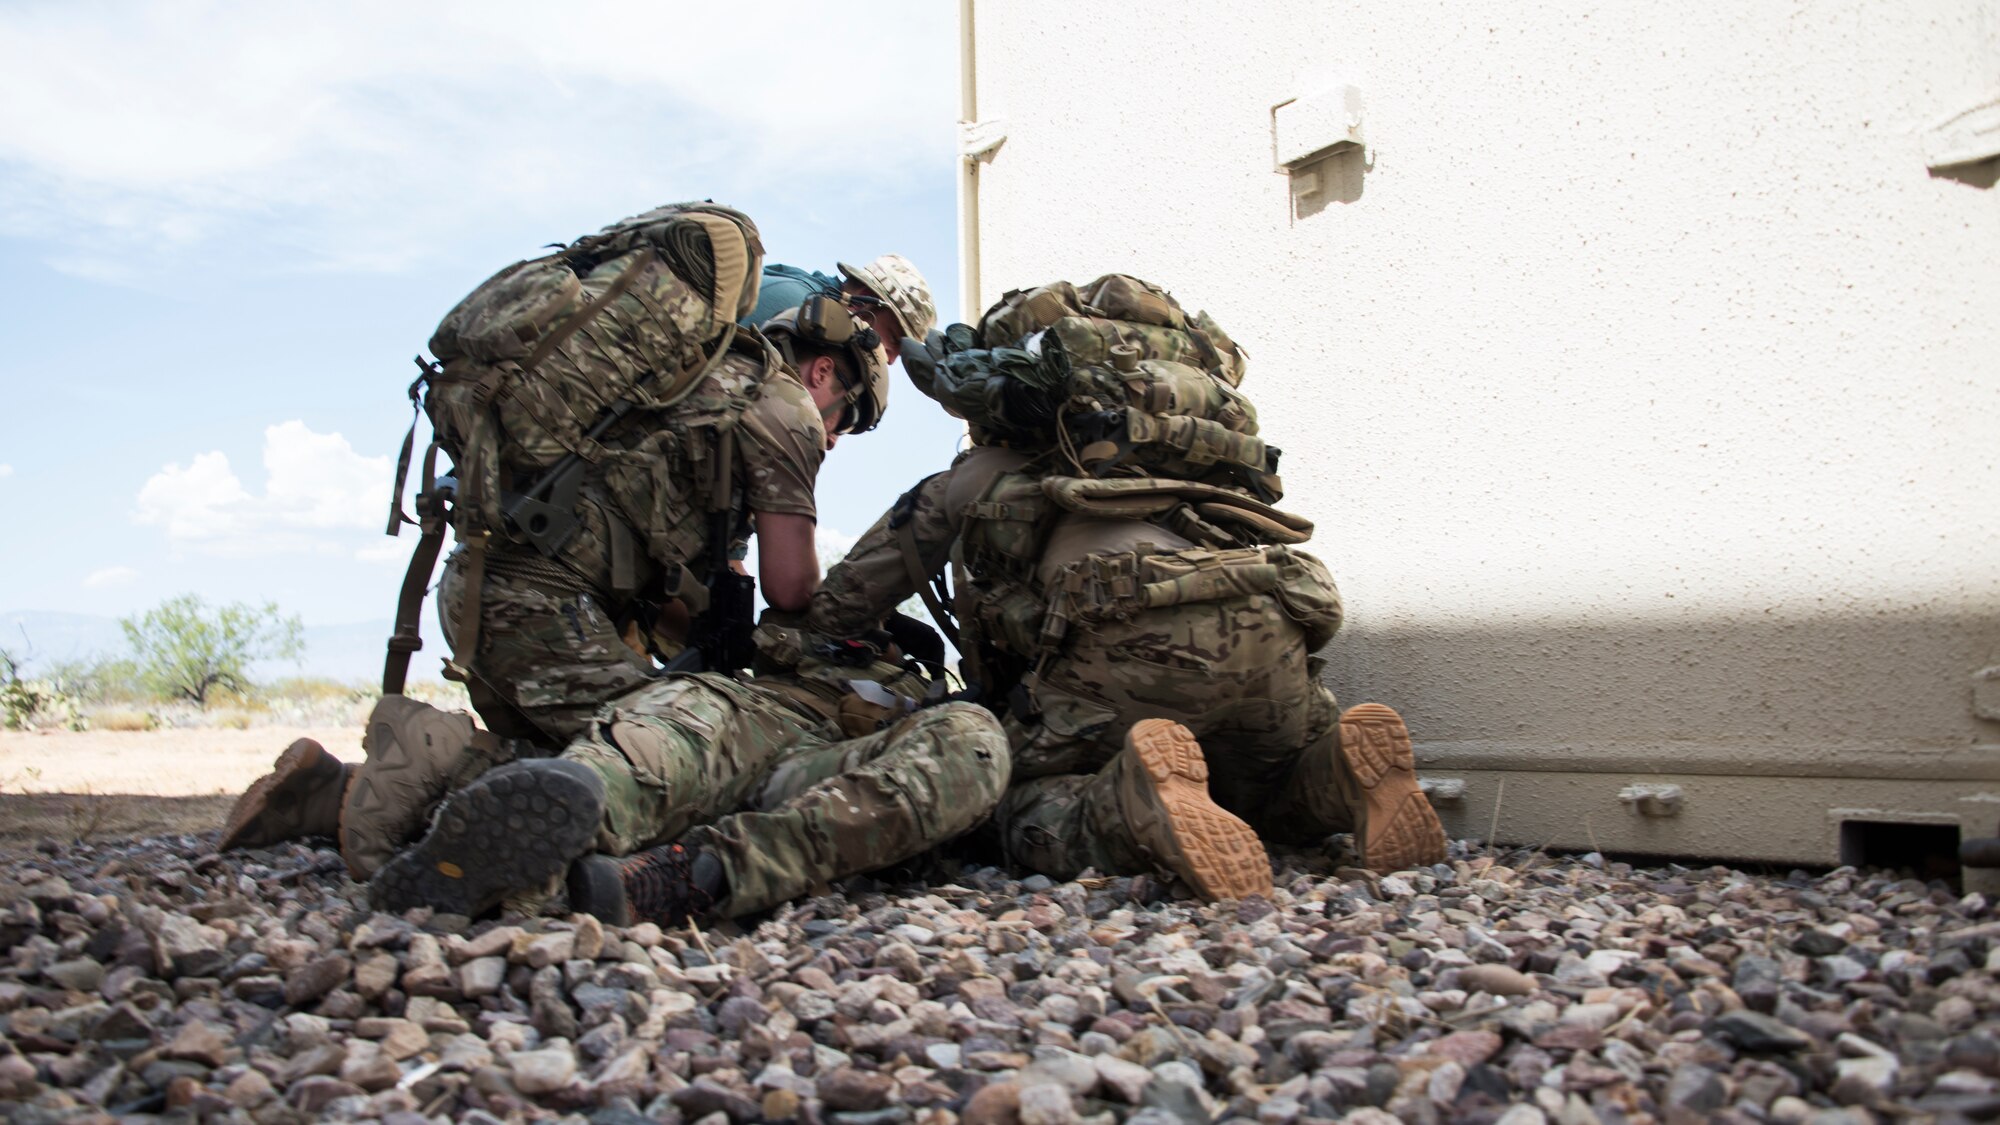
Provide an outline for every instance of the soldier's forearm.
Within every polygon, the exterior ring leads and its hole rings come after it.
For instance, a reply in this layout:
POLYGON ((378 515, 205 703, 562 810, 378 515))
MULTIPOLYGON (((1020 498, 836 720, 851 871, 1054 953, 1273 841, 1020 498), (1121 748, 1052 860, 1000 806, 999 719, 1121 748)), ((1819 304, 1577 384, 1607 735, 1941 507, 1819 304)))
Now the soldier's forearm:
POLYGON ((910 575, 885 516, 864 534, 847 556, 830 568, 812 599, 806 623, 810 629, 832 636, 849 637, 875 626, 915 591, 914 579, 910 575))

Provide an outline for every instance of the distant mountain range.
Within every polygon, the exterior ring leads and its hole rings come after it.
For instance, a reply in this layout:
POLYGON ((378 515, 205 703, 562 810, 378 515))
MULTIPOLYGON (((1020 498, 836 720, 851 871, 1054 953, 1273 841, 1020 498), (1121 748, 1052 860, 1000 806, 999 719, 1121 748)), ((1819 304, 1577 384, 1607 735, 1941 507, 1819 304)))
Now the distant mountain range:
MULTIPOLYGON (((128 655, 130 650, 116 618, 83 614, 30 611, 0 612, 0 648, 27 659, 27 673, 32 675, 56 661, 80 661, 128 655)), ((265 680, 299 675, 343 681, 377 682, 380 678, 386 639, 392 630, 391 622, 384 620, 335 625, 308 626, 304 629, 305 651, 301 662, 266 662, 253 669, 253 678, 265 680)), ((437 679, 439 658, 448 653, 437 630, 434 607, 427 604, 422 622, 424 648, 411 659, 411 678, 418 680, 437 679)))

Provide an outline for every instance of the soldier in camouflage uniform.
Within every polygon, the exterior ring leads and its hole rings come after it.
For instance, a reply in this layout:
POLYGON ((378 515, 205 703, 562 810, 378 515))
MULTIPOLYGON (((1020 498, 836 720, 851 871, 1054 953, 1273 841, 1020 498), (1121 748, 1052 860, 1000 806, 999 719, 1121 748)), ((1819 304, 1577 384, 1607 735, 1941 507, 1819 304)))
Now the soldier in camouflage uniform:
POLYGON ((1053 877, 1167 867, 1209 898, 1269 890, 1271 869, 1258 837, 1296 844, 1351 830, 1365 864, 1383 872, 1443 858, 1444 833, 1417 784, 1408 732, 1393 709, 1369 703, 1340 714, 1311 654, 1330 639, 1341 621, 1340 599, 1323 565, 1294 546, 1310 538, 1311 524, 1268 505, 1281 493, 1274 454, 1257 435, 1256 410, 1239 390, 1245 357, 1205 312, 1189 316, 1164 288, 1116 273, 1077 287, 1064 282, 1008 293, 979 323, 903 342, 904 365, 918 387, 968 423, 974 447, 903 497, 826 576, 805 623, 835 637, 867 626, 950 564, 956 577, 952 613, 927 594, 940 618, 957 617, 967 677, 1002 714, 1014 757, 1013 781, 995 816, 1009 857, 1053 877))
MULTIPOLYGON (((988 647, 985 698, 1000 697, 1015 770, 994 817, 1009 859, 1057 879, 1087 870, 1134 873, 1168 867, 1210 898, 1268 891, 1271 871, 1258 838, 1298 845, 1353 831, 1365 865, 1384 872, 1443 858, 1443 831, 1416 783, 1408 732, 1393 709, 1366 703, 1341 714, 1311 655, 1340 624, 1340 600, 1322 564, 1303 551, 1281 546, 1225 551, 1203 549, 1158 523, 1061 513, 1034 570, 1041 600, 1028 615, 1037 624, 1068 618, 1061 642, 1010 677, 1008 654, 988 647), (1177 585, 1184 600, 1171 604, 1166 588, 1177 585)), ((974 517, 1011 503, 994 497, 1040 467, 1010 450, 974 447, 947 472, 924 480, 829 570, 807 616, 807 627, 838 637, 864 627, 917 590, 903 540, 933 569, 955 553, 961 564, 960 623, 979 629, 982 611, 968 604, 991 575, 980 564, 994 528, 974 517)))
POLYGON ((988 814, 1006 782, 1010 763, 1006 737, 989 711, 969 703, 951 703, 906 713, 922 684, 891 664, 844 670, 842 675, 877 683, 900 703, 872 713, 840 677, 793 674, 746 683, 716 672, 657 680, 604 708, 586 732, 553 761, 525 761, 495 769, 446 799, 429 834, 383 867, 369 883, 372 904, 396 911, 420 905, 472 916, 507 899, 531 896, 568 870, 570 907, 620 925, 647 920, 670 926, 692 916, 731 917, 768 908, 828 882, 909 859, 970 829, 988 814))
MULTIPOLYGON (((655 663, 678 654, 705 593, 699 579, 720 552, 736 550, 756 531, 763 593, 771 605, 801 610, 817 581, 814 486, 820 462, 842 434, 873 428, 887 405, 886 355, 874 330, 850 310, 830 301, 822 307, 791 311, 766 325, 768 337, 751 333, 719 346, 703 374, 664 411, 638 413, 624 431, 603 434, 601 463, 585 478, 575 509, 578 528, 552 557, 507 537, 491 536, 477 557, 455 551, 440 584, 439 610, 469 693, 487 728, 399 694, 386 695, 371 714, 365 733, 366 765, 343 767, 314 743, 295 745, 239 800, 224 829, 223 848, 337 831, 352 875, 365 880, 418 830, 443 794, 505 761, 553 751, 584 734, 601 705, 653 683, 655 663), (727 507, 729 536, 716 542, 714 507, 727 507), (469 590, 476 590, 476 613, 467 614, 469 590), (634 523, 633 510, 650 511, 650 519, 634 523)), ((631 357, 583 332, 544 363, 572 365, 572 381, 586 381, 592 365, 631 357)), ((638 297, 643 281, 627 293, 643 317, 659 314, 659 299, 638 297)), ((680 292, 663 276, 661 293, 680 292)))

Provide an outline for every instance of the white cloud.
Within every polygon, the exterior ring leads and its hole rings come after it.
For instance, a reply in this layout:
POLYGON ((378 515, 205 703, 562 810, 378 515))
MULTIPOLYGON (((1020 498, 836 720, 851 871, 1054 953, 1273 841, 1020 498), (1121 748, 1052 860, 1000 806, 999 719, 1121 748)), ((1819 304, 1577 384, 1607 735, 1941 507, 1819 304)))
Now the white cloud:
POLYGON ((14 470, 11 464, 0 463, 0 478, 5 478, 10 477, 14 474, 14 470))
POLYGON ((126 566, 113 566, 98 569, 92 572, 81 581, 84 588, 97 589, 126 585, 138 577, 139 573, 136 569, 126 566))
POLYGON ((314 528, 364 527, 379 525, 385 517, 390 472, 388 456, 362 457, 341 434, 315 434, 302 421, 292 420, 267 428, 264 461, 267 472, 266 502, 280 521, 291 526, 314 528))
POLYGON ((826 526, 816 526, 815 531, 815 550, 824 567, 844 557, 858 540, 859 536, 826 526))
POLYGON ((134 522, 163 528, 171 544, 211 553, 241 556, 304 550, 342 549, 335 541, 356 530, 381 526, 390 475, 389 458, 360 456, 340 433, 318 434, 297 419, 267 427, 262 458, 266 477, 262 495, 250 493, 220 450, 195 455, 187 465, 169 464, 144 482, 137 496, 134 522))
POLYGON ((164 527, 171 540, 213 540, 230 536, 242 528, 253 501, 230 467, 226 455, 217 451, 197 454, 186 467, 170 463, 143 484, 137 498, 135 521, 139 523, 164 527))
MULTIPOLYGON (((394 563, 407 563, 416 544, 415 529, 406 528, 403 535, 395 538, 381 537, 353 551, 356 561, 373 564, 394 563)), ((440 554, 447 553, 450 548, 448 542, 440 554)), ((447 531, 447 541, 451 537, 447 531)))
POLYGON ((270 268, 398 269, 451 235, 491 224, 494 215, 545 215, 649 206, 682 189, 724 198, 729 184, 792 177, 807 195, 832 184, 897 181, 917 159, 949 160, 955 80, 951 6, 924 0, 856 8, 766 0, 752 19, 739 7, 596 2, 566 5, 560 17, 524 0, 422 5, 376 0, 330 5, 280 5, 244 0, 168 5, 129 2, 0 6, 0 182, 0 232, 64 239, 55 266, 113 280, 139 270, 134 258, 172 255, 227 241, 257 223, 270 268))

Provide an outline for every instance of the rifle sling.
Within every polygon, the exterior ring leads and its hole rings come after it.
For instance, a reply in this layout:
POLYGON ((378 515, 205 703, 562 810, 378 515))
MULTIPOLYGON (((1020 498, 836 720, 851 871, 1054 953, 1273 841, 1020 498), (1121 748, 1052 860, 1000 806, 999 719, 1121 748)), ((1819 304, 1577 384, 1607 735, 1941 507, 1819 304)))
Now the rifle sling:
POLYGON ((897 530, 899 548, 908 574, 937 626, 963 658, 964 652, 954 620, 945 609, 937 592, 933 587, 933 575, 926 572, 915 536, 914 520, 905 520, 897 530))

